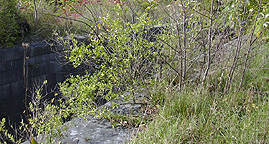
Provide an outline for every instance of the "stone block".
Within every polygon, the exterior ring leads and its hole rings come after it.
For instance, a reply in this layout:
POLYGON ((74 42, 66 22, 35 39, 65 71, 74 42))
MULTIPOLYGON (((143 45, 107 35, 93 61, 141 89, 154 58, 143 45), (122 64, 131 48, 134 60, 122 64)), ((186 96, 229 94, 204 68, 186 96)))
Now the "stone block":
POLYGON ((54 67, 52 66, 51 66, 49 62, 45 62, 43 63, 38 64, 34 65, 29 65, 29 72, 28 70, 29 74, 29 77, 36 77, 46 74, 52 73, 53 68, 52 70, 50 69, 54 67))
POLYGON ((31 43, 28 49, 27 50, 27 56, 32 57, 45 54, 51 53, 50 47, 44 42, 40 42, 42 43, 31 43))
POLYGON ((0 72, 0 77, 1 81, 0 82, 0 86, 3 85, 17 81, 22 80, 23 78, 23 72, 22 68, 17 68, 15 69, 2 72, 0 72))
POLYGON ((23 67, 23 60, 21 59, 17 59, 13 60, 7 61, 0 63, 0 72, 8 71, 14 69, 21 67, 23 67))
POLYGON ((57 84, 56 78, 56 74, 54 73, 50 74, 47 75, 47 80, 49 84, 57 84))
POLYGON ((40 86, 45 82, 43 81, 47 80, 47 75, 42 75, 38 77, 29 78, 29 86, 28 86, 30 90, 35 90, 33 89, 40 86))
POLYGON ((5 63, 6 62, 1 62, 0 65, 0 72, 5 71, 6 70, 5 63))
POLYGON ((43 46, 35 47, 34 51, 34 55, 36 56, 41 55, 52 53, 52 51, 50 47, 51 46, 45 45, 41 45, 43 46))
POLYGON ((40 55, 32 57, 29 57, 29 62, 28 60, 29 64, 30 65, 36 65, 42 63, 49 62, 50 60, 50 54, 46 54, 44 55, 40 55))
POLYGON ((1 49, 0 52, 0 63, 7 61, 18 59, 20 59, 23 55, 23 48, 21 47, 15 47, 13 48, 9 48, 1 49))
POLYGON ((62 59, 60 55, 61 54, 55 53, 51 53, 50 56, 50 61, 53 61, 58 62, 62 61, 62 59))
POLYGON ((10 84, 11 88, 10 93, 11 91, 10 95, 15 96, 25 95, 24 94, 25 89, 24 86, 24 82, 22 81, 18 81, 14 82, 10 84))
MULTIPOLYGON (((45 43, 32 43, 27 50, 27 57, 29 57, 28 63, 26 69, 28 69, 28 84, 29 94, 33 91, 35 87, 42 85, 45 80, 48 80, 46 87, 47 92, 49 92, 57 86, 57 83, 63 81, 69 77, 70 73, 78 74, 79 73, 83 73, 84 70, 72 68, 74 67, 71 64, 65 65, 60 64, 59 62, 65 62, 61 55, 52 51, 50 46, 45 43)), ((9 115, 15 115, 21 112, 23 108, 24 100, 24 89, 23 66, 24 48, 21 46, 12 48, 4 49, 0 49, 0 100, 2 100, 6 103, 4 107, 0 107, 1 113, 3 108, 5 109, 8 107, 12 106, 9 112, 5 110, 2 111, 8 114, 9 113, 13 113, 9 115), (10 103, 5 102, 7 101, 10 103), (20 104, 20 106, 17 105, 20 104)), ((60 49, 60 47, 56 47, 60 49)))
POLYGON ((61 82, 68 78, 69 78, 70 74, 61 72, 59 73, 55 73, 55 81, 57 82, 61 82))
POLYGON ((0 49, 1 53, 0 51, 0 63, 4 62, 5 60, 6 49, 0 49))
POLYGON ((10 94, 11 92, 11 85, 9 84, 5 84, 7 85, 1 85, 0 88, 0 100, 5 99, 11 96, 10 94))
POLYGON ((5 57, 5 61, 10 61, 16 59, 16 54, 14 48, 13 48, 11 49, 10 49, 6 52, 5 57))

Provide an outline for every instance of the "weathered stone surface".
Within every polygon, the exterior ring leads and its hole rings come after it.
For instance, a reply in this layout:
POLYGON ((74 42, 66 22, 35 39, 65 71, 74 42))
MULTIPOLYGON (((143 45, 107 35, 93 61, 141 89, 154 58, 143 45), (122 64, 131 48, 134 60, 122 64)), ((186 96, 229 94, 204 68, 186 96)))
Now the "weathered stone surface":
MULTIPOLYGON (((100 119, 90 116, 86 119, 80 118, 76 118, 64 124, 61 128, 63 131, 61 132, 62 136, 61 138, 57 138, 53 137, 54 143, 71 144, 119 144, 128 143, 128 142, 134 133, 138 129, 134 128, 125 128, 118 124, 113 128, 112 124, 108 120, 104 119, 100 119)), ((123 98, 131 94, 127 92, 121 96, 119 100, 114 100, 110 101, 103 105, 99 106, 99 110, 104 108, 109 109, 114 113, 119 114, 126 114, 133 115, 142 114, 140 110, 142 106, 141 104, 134 104, 124 101, 123 98), (115 103, 119 105, 119 107, 112 109, 112 103, 115 103)), ((135 95, 135 100, 138 102, 142 100, 141 94, 135 95)), ((48 136, 38 136, 37 141, 42 142, 48 136)), ((22 144, 31 144, 27 141, 22 144)))
POLYGON ((75 143, 82 144, 87 143, 91 144, 95 143, 102 144, 117 144, 127 142, 131 135, 132 130, 118 126, 115 128, 113 128, 111 123, 106 120, 99 120, 96 118, 90 118, 90 119, 86 121, 86 120, 80 118, 76 118, 76 119, 69 123, 67 123, 63 126, 70 128, 65 132, 66 137, 60 142, 65 143, 75 143))
MULTIPOLYGON (((3 71, 5 72, 0 72, 0 86, 13 83, 14 82, 20 81, 23 80, 23 69, 21 68, 14 68, 13 70, 3 71)), ((0 98, 1 100, 1 95, 0 98)), ((1 92, 1 88, 0 90, 1 92)))
MULTIPOLYGON (((101 120, 92 117, 87 120, 86 120, 82 118, 77 118, 63 125, 63 129, 68 129, 63 132, 62 131, 63 137, 64 138, 54 140, 55 143, 70 144, 121 144, 127 142, 130 138, 132 134, 133 129, 124 128, 120 126, 113 128, 111 123, 106 120, 101 120)), ((28 140, 22 144, 30 144, 28 140)), ((41 142, 40 137, 36 139, 38 140, 37 141, 41 142)))

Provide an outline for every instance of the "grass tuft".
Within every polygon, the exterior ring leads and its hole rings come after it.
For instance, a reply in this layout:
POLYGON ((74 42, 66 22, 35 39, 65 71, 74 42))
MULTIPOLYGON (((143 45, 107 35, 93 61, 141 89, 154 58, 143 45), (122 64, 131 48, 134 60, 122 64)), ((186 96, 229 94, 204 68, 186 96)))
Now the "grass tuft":
POLYGON ((269 138, 267 138, 269 126, 268 96, 262 100, 253 101, 252 99, 260 96, 257 94, 252 94, 248 91, 244 91, 239 93, 229 93, 222 96, 220 94, 210 95, 204 90, 196 90, 188 89, 181 92, 166 92, 165 104, 156 118, 149 124, 145 130, 137 134, 137 137, 133 139, 131 143, 267 143, 269 138))

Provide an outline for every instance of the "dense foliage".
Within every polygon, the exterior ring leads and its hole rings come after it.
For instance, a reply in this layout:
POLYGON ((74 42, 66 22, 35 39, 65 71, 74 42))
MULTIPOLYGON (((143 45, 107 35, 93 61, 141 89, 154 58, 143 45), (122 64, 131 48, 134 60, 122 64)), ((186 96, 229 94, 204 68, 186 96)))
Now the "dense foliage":
POLYGON ((0 41, 0 45, 1 47, 5 45, 6 46, 8 46, 13 45, 20 36, 20 24, 19 26, 20 20, 20 16, 18 15, 18 11, 16 7, 16 4, 17 0, 1 0, 0 3, 0 41))
MULTIPOLYGON (((62 130, 61 125, 68 119, 74 117, 85 117, 91 114, 105 118, 117 117, 111 111, 98 109, 100 100, 107 101, 115 99, 126 99, 130 103, 135 103, 134 97, 136 93, 147 93, 145 105, 161 109, 157 116, 139 136, 133 139, 134 143, 234 143, 268 143, 268 102, 268 56, 268 3, 254 0, 242 1, 189 1, 157 1, 137 0, 115 1, 59 0, 55 5, 55 17, 65 20, 65 37, 61 36, 63 28, 54 31, 55 44, 62 46, 61 52, 65 59, 76 67, 85 67, 85 75, 74 75, 59 85, 61 91, 55 94, 55 98, 43 103, 40 91, 42 87, 36 90, 29 105, 29 114, 27 123, 22 122, 21 129, 25 130, 30 141, 34 141, 33 135, 39 135, 39 140, 46 143, 56 143, 55 137, 61 137, 62 130), (80 41, 75 32, 82 34, 86 37, 84 41, 80 41), (121 96, 125 92, 129 92, 129 95, 121 96)), ((7 134, 6 139, 15 140, 1 127, 1 132, 7 134)), ((138 122, 135 126, 142 127, 138 122)))

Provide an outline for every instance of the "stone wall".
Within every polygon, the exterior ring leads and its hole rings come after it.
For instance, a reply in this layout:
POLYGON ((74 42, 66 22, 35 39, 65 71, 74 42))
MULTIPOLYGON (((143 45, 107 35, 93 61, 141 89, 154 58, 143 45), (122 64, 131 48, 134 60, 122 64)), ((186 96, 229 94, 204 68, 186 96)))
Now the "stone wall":
MULTIPOLYGON (((0 118, 5 117, 10 117, 11 121, 15 121, 20 118, 24 109, 25 90, 24 86, 23 69, 23 65, 24 49, 21 45, 13 48, 0 49, 0 118)), ((45 79, 48 81, 46 91, 49 92, 54 89, 57 83, 62 81, 66 79, 71 73, 76 74, 82 74, 84 70, 80 69, 75 69, 70 65, 63 65, 63 63, 60 63, 61 59, 59 54, 55 53, 52 49, 56 49, 43 42, 38 43, 31 43, 27 51, 27 57, 29 57, 27 63, 28 75, 28 80, 29 96, 31 93, 29 92, 33 91, 34 86, 41 85, 45 79)))

